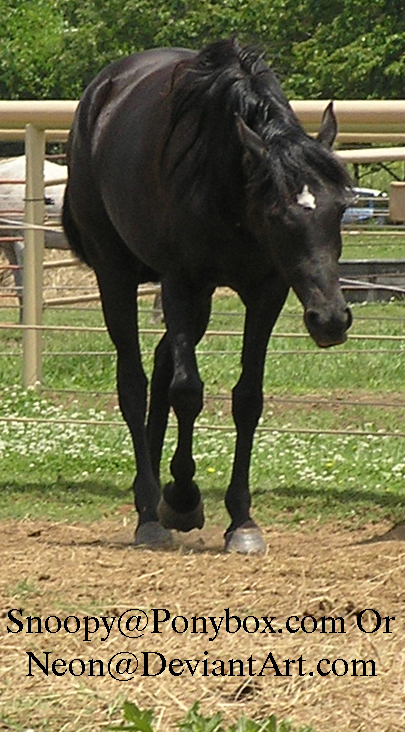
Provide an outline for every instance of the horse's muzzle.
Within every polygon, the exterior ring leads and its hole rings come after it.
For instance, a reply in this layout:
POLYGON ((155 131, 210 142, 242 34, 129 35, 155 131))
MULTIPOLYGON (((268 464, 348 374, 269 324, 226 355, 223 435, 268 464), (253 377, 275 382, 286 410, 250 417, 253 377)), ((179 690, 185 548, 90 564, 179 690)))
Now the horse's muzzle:
POLYGON ((331 311, 312 308, 308 308, 305 312, 304 317, 304 321, 310 335, 319 347, 325 348, 344 343, 347 338, 347 331, 350 327, 352 322, 352 317, 350 308, 346 307, 335 311, 331 311))

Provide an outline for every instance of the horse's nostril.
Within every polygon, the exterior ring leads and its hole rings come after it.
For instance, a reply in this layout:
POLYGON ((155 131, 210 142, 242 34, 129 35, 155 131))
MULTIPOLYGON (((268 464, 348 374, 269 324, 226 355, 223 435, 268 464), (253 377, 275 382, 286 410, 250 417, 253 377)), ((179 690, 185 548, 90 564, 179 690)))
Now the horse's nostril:
POLYGON ((321 321, 320 314, 315 310, 307 310, 305 317, 306 323, 308 328, 314 328, 318 327, 321 323, 321 321))
POLYGON ((333 328, 337 329, 342 328, 345 330, 349 329, 352 323, 352 315, 349 307, 347 307, 339 314, 329 319, 321 312, 316 309, 308 309, 305 314, 305 322, 309 330, 324 328, 333 328))

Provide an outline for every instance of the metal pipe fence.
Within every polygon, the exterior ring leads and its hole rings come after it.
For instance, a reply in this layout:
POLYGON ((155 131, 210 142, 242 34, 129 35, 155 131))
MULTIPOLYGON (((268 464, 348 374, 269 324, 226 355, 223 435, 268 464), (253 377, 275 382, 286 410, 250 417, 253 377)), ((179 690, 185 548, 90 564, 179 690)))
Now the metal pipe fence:
MULTIPOLYGON (((405 398, 397 401, 384 399, 360 398, 353 397, 349 399, 317 397, 288 397, 265 395, 266 406, 289 405, 296 408, 312 406, 336 410, 348 407, 361 408, 363 413, 370 408, 386 411, 403 410, 405 406, 405 398)), ((350 436, 404 438, 405 434, 403 430, 395 430, 348 427, 340 429, 297 428, 283 427, 259 427, 258 433, 279 433, 309 435, 345 435, 350 436)), ((267 354, 269 358, 273 357, 308 356, 348 357, 360 354, 370 356, 378 354, 392 355, 393 349, 380 348, 379 344, 377 348, 320 351, 312 349, 288 349, 283 350, 269 349, 267 354)), ((115 358, 115 352, 111 350, 66 351, 43 351, 43 358, 59 356, 63 358, 75 357, 82 358, 90 356, 115 358)), ((40 326, 45 333, 80 333, 84 335, 106 333, 104 326, 52 326, 40 326)), ((359 334, 350 338, 355 342, 390 343, 401 346, 405 340, 405 335, 367 334, 359 334)), ((69 393, 81 398, 97 394, 98 398, 115 395, 113 391, 109 392, 54 389, 45 385, 43 392, 63 396, 69 393)), ((79 425, 112 427, 123 426, 124 422, 105 418, 101 420, 56 420, 57 424, 65 425, 73 423, 79 425)), ((242 339, 242 331, 238 329, 220 330, 210 328, 206 335, 214 341, 221 337, 242 339)), ((198 358, 233 355, 237 358, 240 354, 240 350, 197 349, 198 358)), ((302 333, 279 332, 274 334, 273 338, 281 343, 293 339, 308 340, 308 336, 302 333)), ((231 395, 218 392, 206 394, 206 402, 217 402, 229 405, 231 395)), ((197 428, 218 432, 233 431, 233 426, 208 423, 197 428)), ((165 330, 156 328, 141 328, 141 335, 153 336, 157 339, 165 330)), ((2 324, 1 329, 9 327, 15 330, 22 327, 14 324, 2 324)), ((20 424, 29 424, 31 419, 19 418, 20 424)), ((385 320, 405 323, 405 319, 383 319, 385 320)), ((14 418, 0 418, 0 421, 14 422, 14 418)), ((34 417, 34 423, 45 423, 46 421, 34 417)), ((236 318, 240 313, 226 313, 236 318)), ((153 351, 149 351, 143 355, 152 355, 153 351)))
MULTIPOLYGON (((0 323, 0 331, 22 332, 22 346, 19 353, 4 353, 5 358, 22 357, 23 385, 46 389, 42 381, 42 359, 57 356, 65 357, 90 355, 114 357, 114 352, 98 350, 81 352, 44 350, 42 340, 43 334, 75 332, 92 335, 106 332, 103 326, 44 325, 43 320, 43 309, 90 302, 99 295, 78 294, 74 296, 49 298, 44 302, 42 294, 43 271, 61 266, 72 267, 76 263, 73 259, 47 263, 43 259, 44 240, 43 209, 44 192, 43 167, 46 139, 65 139, 77 102, 0 102, 0 127, 9 127, 5 133, 0 130, 0 138, 16 139, 21 136, 25 137, 27 166, 25 222, 20 222, 24 233, 25 252, 24 257, 24 320, 22 324, 0 323)), ((341 140, 347 142, 403 143, 405 139, 405 99, 392 102, 336 102, 336 108, 341 140)), ((360 406, 378 408, 401 409, 405 406, 402 402, 371 400, 338 400, 271 397, 267 395, 265 403, 278 404, 337 406, 360 406)), ((374 353, 391 354, 393 349, 384 348, 384 344, 401 345, 405 340, 405 335, 356 334, 350 337, 351 342, 366 343, 365 349, 349 349, 339 352, 340 356, 360 353, 370 355, 374 353), (381 345, 377 350, 366 346, 373 343, 381 345)), ((281 428, 259 427, 258 432, 344 435, 405 437, 405 432, 392 430, 343 429, 281 428)), ((326 102, 319 100, 315 102, 294 102, 293 106, 310 134, 318 128, 326 102)), ((87 420, 65 419, 52 421, 62 424, 81 424, 112 427, 125 425, 121 420, 87 420)), ((293 348, 277 349, 268 350, 268 355, 287 356, 321 355, 320 351, 293 348)), ((242 338, 242 330, 236 329, 223 330, 212 328, 206 333, 209 339, 221 337, 242 338)), ((308 339, 303 333, 279 331, 272 336, 277 340, 308 339)), ((49 422, 48 418, 0 418, 0 421, 12 421, 24 424, 49 422)), ((239 354, 239 350, 198 350, 199 356, 212 355, 239 354)), ((234 429, 224 424, 200 425, 197 429, 211 429, 219 432, 234 429)), ((141 328, 141 335, 157 337, 163 333, 163 328, 141 328)), ((361 160, 361 151, 340 151, 342 158, 361 160)), ((209 394, 206 399, 229 402, 229 395, 209 394)), ((405 159, 405 148, 395 148, 394 158, 405 159)), ((373 153, 368 151, 362 159, 368 159, 374 155, 380 159, 382 154, 380 150, 373 153)), ((403 236, 403 229, 390 229, 390 236, 403 236)), ((0 226, 10 228, 10 220, 5 217, 0 226)), ((141 294, 150 294, 157 289, 145 288, 141 294)), ((378 237, 384 237, 389 233, 379 230, 378 237)), ((237 313, 226 313, 227 318, 235 318, 237 313)), ((365 236, 376 236, 376 232, 368 231, 365 236)), ((346 231, 355 231, 351 226, 346 231)))

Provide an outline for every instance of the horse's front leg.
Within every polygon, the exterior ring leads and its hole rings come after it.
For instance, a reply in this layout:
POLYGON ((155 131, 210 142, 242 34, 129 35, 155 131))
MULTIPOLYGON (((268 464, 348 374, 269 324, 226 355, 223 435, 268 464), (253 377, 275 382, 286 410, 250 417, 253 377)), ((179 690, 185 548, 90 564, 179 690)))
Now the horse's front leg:
POLYGON ((178 425, 178 442, 170 467, 173 481, 165 486, 159 509, 159 519, 163 526, 183 531, 188 531, 194 528, 202 528, 204 521, 203 507, 199 489, 194 481, 195 465, 192 453, 193 430, 195 421, 203 406, 203 383, 199 375, 195 352, 195 345, 205 332, 210 310, 210 297, 201 300, 196 297, 191 288, 181 278, 171 277, 162 281, 162 298, 168 337, 170 343, 172 358, 172 378, 169 388, 169 402, 176 414, 178 425))
POLYGON ((272 278, 253 294, 243 294, 242 298, 246 306, 246 312, 242 358, 242 370, 240 378, 233 390, 232 399, 232 410, 237 433, 236 440, 235 455, 231 480, 225 499, 226 506, 231 517, 231 523, 225 534, 225 548, 227 552, 254 553, 265 551, 266 547, 261 531, 250 516, 249 470, 255 429, 261 414, 263 405, 263 378, 267 345, 273 327, 283 306, 288 293, 288 288, 282 280, 272 278))

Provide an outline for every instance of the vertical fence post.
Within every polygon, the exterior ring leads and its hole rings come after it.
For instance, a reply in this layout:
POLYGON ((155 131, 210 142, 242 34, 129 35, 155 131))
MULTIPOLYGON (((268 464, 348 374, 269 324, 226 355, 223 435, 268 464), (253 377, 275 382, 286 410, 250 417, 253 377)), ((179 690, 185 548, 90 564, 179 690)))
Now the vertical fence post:
MULTIPOLYGON (((23 300, 23 323, 26 327, 23 333, 23 383, 25 387, 32 386, 36 388, 40 387, 42 376, 41 361, 42 339, 42 332, 39 327, 42 322, 42 296, 43 272, 44 232, 39 229, 32 229, 26 228, 24 239, 23 300)), ((25 142, 26 167, 25 224, 44 225, 44 169, 45 147, 45 132, 28 123, 26 127, 25 142)))

